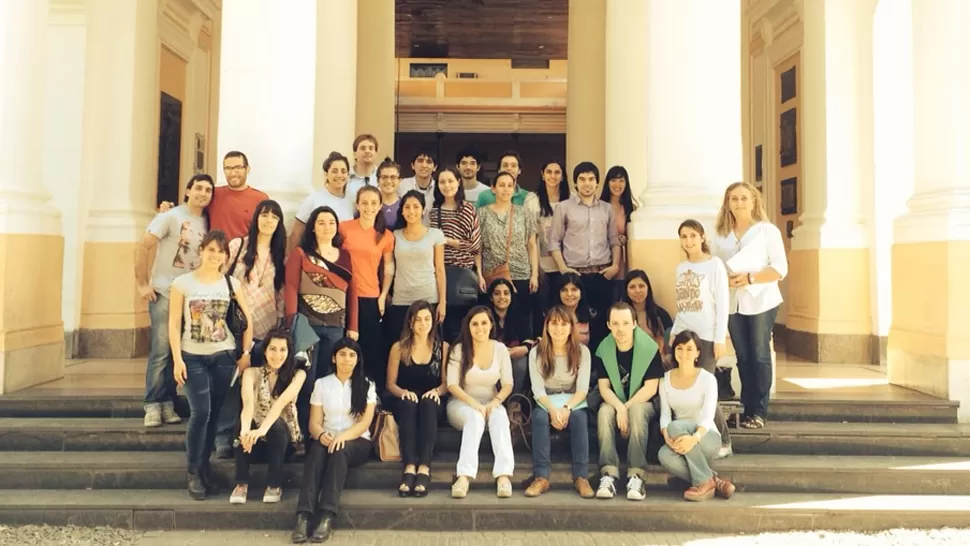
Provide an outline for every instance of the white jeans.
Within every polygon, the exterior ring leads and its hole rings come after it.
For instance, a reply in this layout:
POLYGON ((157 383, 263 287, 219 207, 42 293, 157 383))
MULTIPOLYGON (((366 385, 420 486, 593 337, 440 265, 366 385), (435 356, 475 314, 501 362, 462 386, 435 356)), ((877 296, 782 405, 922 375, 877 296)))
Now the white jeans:
MULTIPOLYGON (((476 479, 479 463, 479 448, 486 426, 486 419, 477 411, 463 401, 453 398, 447 403, 446 412, 448 422, 455 428, 462 431, 460 451, 457 467, 457 475, 476 479)), ((509 418, 504 406, 499 406, 491 411, 487 424, 494 456, 492 475, 496 478, 503 475, 512 476, 514 469, 514 459, 509 418)))

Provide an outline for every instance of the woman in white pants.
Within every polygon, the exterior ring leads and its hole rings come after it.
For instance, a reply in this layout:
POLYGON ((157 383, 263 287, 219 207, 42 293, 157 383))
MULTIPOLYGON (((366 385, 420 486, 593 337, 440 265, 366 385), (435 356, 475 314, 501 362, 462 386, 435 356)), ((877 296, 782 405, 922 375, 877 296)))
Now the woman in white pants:
POLYGON ((512 391, 513 377, 510 356, 505 345, 490 338, 494 322, 488 307, 478 306, 471 309, 463 321, 458 341, 451 349, 447 370, 447 385, 452 397, 446 408, 447 419, 451 425, 462 432, 462 437, 455 481, 452 487, 452 498, 463 498, 467 495, 470 483, 477 475, 481 439, 487 426, 495 460, 492 473, 497 482, 497 497, 508 498, 512 493, 511 477, 514 470, 514 458, 508 414, 503 404, 512 391), (500 381, 501 389, 495 387, 500 381))

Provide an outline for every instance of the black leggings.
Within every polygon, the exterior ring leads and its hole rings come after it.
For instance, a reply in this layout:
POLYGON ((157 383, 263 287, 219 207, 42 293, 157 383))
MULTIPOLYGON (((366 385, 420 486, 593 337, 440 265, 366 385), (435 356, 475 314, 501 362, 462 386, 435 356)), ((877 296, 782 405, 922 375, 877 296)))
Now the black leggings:
POLYGON ((305 461, 303 481, 297 507, 297 513, 320 514, 325 511, 337 515, 341 495, 345 484, 349 469, 360 465, 367 461, 372 447, 371 441, 359 438, 345 442, 343 449, 330 454, 328 448, 317 441, 312 441, 305 461))
POLYGON ((358 324, 359 340, 363 353, 363 360, 366 375, 375 382, 376 388, 379 396, 386 387, 386 376, 387 356, 384 338, 384 324, 378 308, 377 298, 358 298, 358 324))
MULTIPOLYGON (((249 484, 250 477, 249 468, 251 463, 264 461, 268 462, 268 469, 266 487, 278 488, 282 486, 283 478, 283 466, 290 444, 290 437, 289 430, 284 420, 280 418, 275 421, 264 438, 255 443, 250 453, 245 453, 241 445, 235 445, 235 478, 236 484, 249 484)), ((253 421, 249 430, 255 430, 259 427, 253 421)), ((240 426, 236 427, 236 439, 240 434, 240 426)))
POLYGON ((394 415, 398 425, 402 459, 403 465, 425 465, 430 466, 435 448, 440 410, 442 406, 429 398, 423 398, 417 403, 410 400, 397 400, 395 404, 394 415))

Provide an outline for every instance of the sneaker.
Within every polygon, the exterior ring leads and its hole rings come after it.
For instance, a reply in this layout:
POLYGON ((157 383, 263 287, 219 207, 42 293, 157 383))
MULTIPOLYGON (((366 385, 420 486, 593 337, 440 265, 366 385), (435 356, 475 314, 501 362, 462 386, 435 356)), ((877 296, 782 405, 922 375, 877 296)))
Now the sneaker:
POLYGON ((629 477, 627 484, 627 499, 630 500, 640 501, 645 499, 646 495, 646 489, 643 480, 637 474, 629 477))
POLYGON ((607 475, 603 475, 600 480, 599 486, 596 493, 596 498, 601 499, 611 499, 616 495, 615 481, 614 477, 607 475))
POLYGON ((230 499, 230 504, 245 504, 247 500, 248 492, 248 485, 240 484, 234 488, 231 494, 230 499))
POLYGON ((263 498, 263 503, 276 503, 280 502, 282 494, 281 488, 266 487, 263 498))
POLYGON ((731 443, 726 445, 722 445, 719 449, 714 458, 715 460, 722 459, 729 457, 733 455, 733 449, 731 443))
POLYGON ((154 405, 145 407, 144 426, 153 428, 162 426, 163 422, 162 411, 160 405, 154 405))
POLYGON ((161 407, 161 418, 165 424, 174 424, 181 423, 182 419, 175 411, 173 402, 164 402, 161 407))

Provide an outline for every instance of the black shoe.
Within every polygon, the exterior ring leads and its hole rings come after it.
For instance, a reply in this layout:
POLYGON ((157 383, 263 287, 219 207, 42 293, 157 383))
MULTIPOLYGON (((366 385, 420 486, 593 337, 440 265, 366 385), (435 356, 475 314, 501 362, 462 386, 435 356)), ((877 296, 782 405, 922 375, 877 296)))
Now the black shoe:
POLYGON ((187 486, 188 492, 191 498, 195 500, 201 501, 206 499, 206 488, 199 474, 193 474, 189 473, 188 475, 187 486))
POLYGON ((291 534, 291 543, 298 544, 306 542, 308 535, 309 518, 308 514, 302 512, 297 514, 297 520, 296 525, 291 534))
POLYGON ((329 513, 325 513, 321 517, 314 530, 311 537, 311 541, 315 543, 321 543, 326 541, 331 537, 333 530, 333 515, 329 513))

